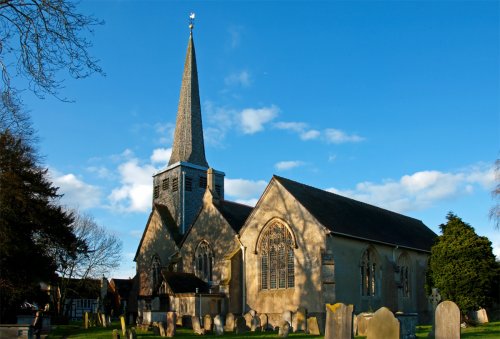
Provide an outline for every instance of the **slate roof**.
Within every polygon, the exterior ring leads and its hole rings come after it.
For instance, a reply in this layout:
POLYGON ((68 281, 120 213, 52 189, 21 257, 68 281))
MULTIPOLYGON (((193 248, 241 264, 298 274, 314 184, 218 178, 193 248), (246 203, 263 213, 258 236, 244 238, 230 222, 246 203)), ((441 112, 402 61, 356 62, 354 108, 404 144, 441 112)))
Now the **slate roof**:
POLYGON ((209 293, 209 285, 205 282, 191 273, 177 272, 163 272, 163 277, 170 289, 174 294, 185 293, 195 293, 197 287, 199 292, 200 293, 209 293))
POLYGON ((114 284, 115 290, 122 299, 128 299, 131 291, 133 287, 133 283, 134 283, 133 279, 120 279, 115 278, 111 279, 110 284, 111 282, 114 284))
POLYGON ((393 212, 339 195, 303 184, 275 175, 274 178, 303 206, 324 226, 335 234, 340 235, 371 240, 378 242, 426 251, 429 251, 437 235, 419 220, 393 212))
POLYGON ((222 215, 234 230, 237 234, 241 228, 252 211, 253 209, 252 207, 234 202, 224 200, 215 205, 217 209, 222 215))

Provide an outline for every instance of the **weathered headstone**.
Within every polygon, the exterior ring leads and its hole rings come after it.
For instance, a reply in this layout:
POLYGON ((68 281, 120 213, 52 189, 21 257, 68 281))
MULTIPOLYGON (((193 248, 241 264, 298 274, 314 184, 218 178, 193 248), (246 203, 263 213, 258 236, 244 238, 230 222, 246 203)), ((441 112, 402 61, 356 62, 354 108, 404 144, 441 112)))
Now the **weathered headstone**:
POLYGON ((255 317, 257 313, 256 311, 252 309, 252 311, 251 309, 248 313, 253 317, 255 317))
POLYGON ((367 339, 377 339, 381 338, 388 339, 400 339, 400 328, 399 321, 395 318, 393 314, 387 307, 382 307, 376 311, 373 316, 369 323, 367 333, 367 339))
POLYGON ((261 325, 260 318, 258 316, 254 316, 251 321, 251 325, 250 330, 253 332, 262 330, 261 329, 261 325))
POLYGON ((289 325, 292 325, 292 312, 290 311, 284 311, 282 314, 282 320, 283 320, 289 323, 289 325))
POLYGON ((115 339, 119 339, 120 337, 119 333, 117 329, 113 329, 112 334, 112 338, 115 339))
POLYGON ((326 316, 325 335, 325 339, 350 339, 352 336, 352 321, 354 306, 352 305, 346 305, 342 303, 337 303, 333 305, 326 303, 326 316))
POLYGON ((224 333, 224 327, 223 325, 222 318, 220 315, 216 315, 213 322, 214 324, 214 331, 217 336, 223 335, 224 333))
POLYGON ((270 326, 269 325, 268 318, 267 314, 258 314, 260 315, 256 315, 259 317, 261 325, 261 329, 262 331, 266 331, 268 330, 270 326))
POLYGON ((397 312, 396 317, 400 324, 400 339, 412 339, 416 338, 416 328, 418 321, 418 313, 407 313, 397 312))
POLYGON ((102 326, 106 328, 107 326, 107 318, 105 314, 101 314, 102 320, 102 326))
POLYGON ((306 321, 307 317, 307 310, 303 307, 299 307, 294 316, 292 322, 292 327, 295 333, 296 332, 300 332, 298 331, 304 332, 306 331, 307 323, 306 321))
POLYGON ((158 326, 160 331, 160 335, 161 337, 165 337, 166 335, 165 327, 163 323, 164 322, 158 322, 158 326))
POLYGON ((290 324, 289 322, 283 319, 282 319, 281 323, 280 323, 278 335, 280 337, 287 338, 289 334, 291 325, 290 324))
POLYGON ((176 330, 176 325, 177 323, 176 318, 176 313, 174 312, 167 312, 167 317, 166 315, 167 321, 166 337, 171 337, 175 336, 176 330))
POLYGON ((437 306, 435 316, 435 339, 447 339, 451 338, 456 339, 460 338, 460 311, 458 307, 454 302, 450 301, 443 301, 437 306))
POLYGON ((364 336, 366 336, 369 323, 373 317, 373 313, 365 312, 361 313, 356 316, 356 326, 354 332, 355 335, 364 336))
POLYGON ((430 296, 428 297, 429 301, 431 314, 432 320, 432 329, 430 334, 429 335, 430 337, 434 337, 435 333, 435 315, 436 309, 438 305, 441 300, 441 296, 438 289, 436 288, 432 288, 432 292, 430 296))
POLYGON ((307 330, 309 334, 314 335, 320 335, 321 333, 317 317, 312 316, 307 318, 307 330))
POLYGON ((476 311, 472 311, 470 314, 472 320, 478 324, 484 324, 489 322, 488 316, 486 310, 483 308, 480 309, 476 311))
POLYGON ((84 328, 87 329, 89 328, 89 314, 90 313, 86 312, 84 314, 84 328))
POLYGON ((236 334, 242 334, 248 332, 248 329, 246 325, 246 321, 244 317, 238 316, 237 316, 235 320, 235 328, 236 334))
POLYGON ((120 316, 120 320, 122 332, 122 335, 125 336, 126 332, 125 316, 124 318, 124 316, 120 316))
POLYGON ((249 329, 251 328, 251 324, 253 317, 253 315, 249 312, 244 315, 245 322, 246 320, 246 325, 249 329))
POLYGON ((101 313, 99 312, 97 312, 96 316, 95 314, 96 318, 96 326, 103 326, 102 321, 101 313))
POLYGON ((233 313, 228 313, 226 316, 226 320, 224 330, 227 332, 233 332, 235 328, 235 318, 233 313))
POLYGON ((203 319, 204 321, 204 327, 205 333, 211 332, 212 330, 212 318, 210 314, 206 314, 203 319))
POLYGON ((206 334, 205 333, 204 329, 202 328, 201 327, 199 318, 197 316, 193 316, 191 317, 193 332, 194 330, 195 334, 202 335, 206 334))

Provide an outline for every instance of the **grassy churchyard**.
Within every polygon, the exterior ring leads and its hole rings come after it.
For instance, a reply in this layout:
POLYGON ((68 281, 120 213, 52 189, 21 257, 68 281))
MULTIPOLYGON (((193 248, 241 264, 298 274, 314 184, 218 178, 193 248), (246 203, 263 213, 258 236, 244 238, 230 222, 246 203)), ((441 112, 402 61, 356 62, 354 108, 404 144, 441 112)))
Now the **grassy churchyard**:
MULTIPOLYGON (((47 337, 47 339, 60 339, 64 338, 73 339, 90 338, 101 339, 107 339, 111 338, 113 329, 121 329, 119 322, 113 322, 109 327, 105 328, 97 327, 93 327, 87 330, 82 327, 81 323, 75 323, 68 325, 58 325, 47 337)), ((493 338, 500 338, 500 321, 496 321, 481 325, 464 329, 461 330, 461 338, 479 338, 483 339, 493 338)), ((241 339, 241 337, 260 339, 269 339, 278 338, 277 332, 251 332, 241 335, 236 335, 232 333, 225 333, 222 337, 225 339, 241 339)), ((185 329, 181 328, 177 330, 176 337, 183 339, 200 338, 200 336, 193 333, 192 329, 185 329)), ((427 338, 432 326, 417 326, 417 338, 427 338)), ((297 339, 319 339, 323 337, 309 335, 302 333, 291 333, 288 338, 297 339)), ((146 338, 151 339, 162 338, 159 336, 155 336, 152 331, 145 331, 137 330, 137 338, 146 338)), ((204 337, 217 337, 212 334, 208 334, 204 337)), ((365 338, 358 335, 356 338, 365 338)))

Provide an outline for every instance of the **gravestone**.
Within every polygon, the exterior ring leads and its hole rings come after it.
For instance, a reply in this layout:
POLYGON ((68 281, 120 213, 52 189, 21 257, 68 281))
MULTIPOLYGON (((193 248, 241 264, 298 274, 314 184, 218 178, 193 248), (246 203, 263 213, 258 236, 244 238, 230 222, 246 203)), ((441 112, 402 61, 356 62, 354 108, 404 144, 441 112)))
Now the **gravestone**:
POLYGON ((452 338, 456 339, 460 338, 460 311, 458 307, 454 302, 450 301, 443 301, 437 306, 435 316, 435 339, 447 339, 452 338))
POLYGON ((400 339, 400 328, 399 321, 395 318, 393 314, 387 307, 382 307, 376 311, 373 316, 369 323, 367 333, 367 339, 378 339, 382 338, 387 339, 400 339))
POLYGON ((258 314, 260 315, 256 315, 259 317, 261 325, 261 329, 262 331, 266 331, 268 330, 270 326, 269 325, 268 318, 267 314, 258 314))
POLYGON ((167 324, 166 335, 167 337, 171 337, 175 336, 176 330, 176 326, 177 322, 176 312, 167 312, 166 319, 167 317, 167 324))
POLYGON ((292 323, 292 327, 295 333, 296 332, 306 332, 306 328, 307 324, 306 320, 307 318, 307 310, 303 307, 299 307, 296 312, 293 318, 292 323))
POLYGON ((223 325, 222 318, 220 315, 216 315, 213 322, 214 324, 214 331, 217 336, 223 335, 224 333, 224 327, 223 325))
POLYGON ((482 308, 476 311, 472 311, 470 314, 472 320, 478 324, 484 324, 489 322, 488 316, 486 310, 482 308))
POLYGON ((244 315, 244 318, 246 322, 246 326, 249 328, 251 328, 251 324, 253 317, 251 313, 249 312, 244 315))
POLYGON ((321 335, 321 331, 320 330, 318 321, 317 317, 313 316, 307 318, 307 330, 309 334, 314 335, 321 335))
POLYGON ((119 333, 117 329, 113 329, 112 334, 112 339, 119 339, 120 337, 119 333))
POLYGON ((325 335, 325 339, 350 339, 352 336, 352 321, 354 305, 346 305, 342 303, 337 303, 333 305, 326 303, 326 316, 325 335))
POLYGON ((261 325, 260 318, 258 316, 254 316, 251 321, 251 325, 250 330, 253 332, 262 330, 261 329, 261 325))
POLYGON ((280 324, 279 329, 278 336, 280 337, 287 338, 289 334, 291 325, 290 324, 290 323, 283 319, 280 324))
POLYGON ((433 337, 435 333, 435 315, 436 309, 438 305, 441 300, 442 299, 438 289, 436 288, 432 288, 432 292, 428 299, 429 299, 430 308, 432 321, 432 329, 430 334, 428 336, 433 337))
POLYGON ((105 314, 101 314, 102 320, 102 326, 106 328, 107 326, 107 318, 105 314))
POLYGON ((193 332, 194 330, 195 334, 202 335, 206 334, 205 333, 204 329, 202 328, 201 327, 199 318, 197 316, 193 316, 191 317, 193 332))
POLYGON ((365 312, 361 313, 356 316, 356 325, 354 333, 360 336, 366 336, 369 323, 373 317, 373 313, 365 312))
POLYGON ((237 316, 235 320, 235 328, 236 334, 242 334, 248 332, 248 329, 246 325, 246 321, 244 317, 238 316, 237 316))
POLYGON ((131 327, 133 328, 127 329, 126 334, 126 338, 129 339, 137 339, 137 336, 136 331, 134 327, 131 327))
POLYGON ((227 332, 233 332, 235 328, 235 318, 233 313, 228 313, 226 316, 226 320, 224 330, 227 332))
POLYGON ((289 323, 290 326, 292 323, 292 312, 290 311, 284 311, 282 314, 282 320, 283 320, 289 323))
POLYGON ((254 317, 258 314, 257 313, 256 311, 252 309, 252 311, 251 309, 248 313, 253 317, 254 317))
POLYGON ((157 322, 153 322, 152 325, 152 330, 154 335, 156 336, 160 336, 160 331, 159 326, 157 322))
POLYGON ((206 314, 204 317, 204 327, 205 333, 211 332, 212 330, 212 318, 210 314, 206 314))
POLYGON ((416 338, 416 328, 418 321, 418 313, 407 313, 397 312, 396 317, 400 324, 400 339, 412 339, 416 338))
POLYGON ((124 316, 120 316, 120 320, 122 331, 122 335, 125 336, 126 332, 125 316, 124 318, 124 316))
POLYGON ((160 330, 160 336, 165 338, 166 334, 165 328, 163 322, 158 322, 159 332, 160 330))
POLYGON ((90 313, 86 312, 84 314, 84 328, 87 329, 89 328, 89 314, 90 313))

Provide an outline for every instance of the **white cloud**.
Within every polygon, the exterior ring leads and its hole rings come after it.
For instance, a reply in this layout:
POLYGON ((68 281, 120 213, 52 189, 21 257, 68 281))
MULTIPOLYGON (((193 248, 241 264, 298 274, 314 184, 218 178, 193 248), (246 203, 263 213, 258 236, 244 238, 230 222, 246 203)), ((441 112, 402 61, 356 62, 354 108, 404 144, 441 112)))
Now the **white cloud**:
POLYGON ((364 141, 364 138, 359 136, 355 134, 350 135, 340 130, 331 128, 329 129, 324 130, 324 135, 326 139, 327 142, 337 144, 352 142, 359 142, 364 141))
POLYGON ((304 165, 304 162, 300 161, 282 161, 277 163, 273 166, 278 170, 282 170, 280 171, 287 170, 304 165))
POLYGON ((267 185, 267 182, 263 180, 254 181, 243 179, 230 179, 226 178, 224 182, 225 194, 232 197, 237 201, 242 201, 244 200, 248 202, 251 199, 255 199, 259 197, 262 193, 267 185))
POLYGON ((240 114, 239 113, 240 118, 241 128, 245 134, 253 134, 260 131, 264 129, 264 125, 272 120, 277 116, 279 109, 273 105, 274 106, 259 108, 260 109, 249 108, 242 110, 240 114))
POLYGON ((243 87, 247 87, 250 86, 251 82, 251 77, 248 71, 244 70, 242 70, 242 71, 229 74, 224 80, 225 84, 228 86, 233 86, 238 85, 243 87))
POLYGON ((494 181, 491 177, 492 168, 484 165, 480 165, 472 168, 463 169, 454 173, 448 173, 437 171, 423 171, 414 173, 410 175, 405 175, 398 180, 386 180, 381 183, 365 182, 358 183, 354 189, 350 190, 340 190, 332 188, 326 190, 336 193, 395 211, 400 212, 414 211, 424 209, 441 200, 456 198, 457 196, 470 194, 475 185, 488 189, 494 186, 494 181))
POLYGON ((73 174, 64 174, 60 173, 56 170, 50 169, 50 176, 55 186, 59 187, 59 193, 64 195, 61 199, 62 203, 70 207, 78 208, 83 210, 99 206, 101 198, 101 190, 97 187, 86 183, 73 174))
POLYGON ((167 164, 171 156, 172 150, 172 148, 167 148, 169 149, 164 148, 154 149, 153 153, 150 158, 153 164, 160 164, 164 166, 167 164))
POLYGON ((96 175, 100 178, 108 179, 113 177, 113 175, 111 171, 107 168, 103 166, 91 166, 87 168, 87 170, 88 172, 98 174, 96 175))
POLYGON ((137 158, 132 158, 118 166, 118 171, 120 176, 121 186, 112 190, 108 197, 110 201, 112 210, 113 209, 124 212, 146 212, 151 208, 152 198, 152 176, 157 170, 153 165, 149 164, 140 165, 137 158))
POLYGON ((321 134, 321 132, 317 130, 308 130, 301 133, 300 134, 300 138, 303 140, 310 140, 317 139, 321 134))

